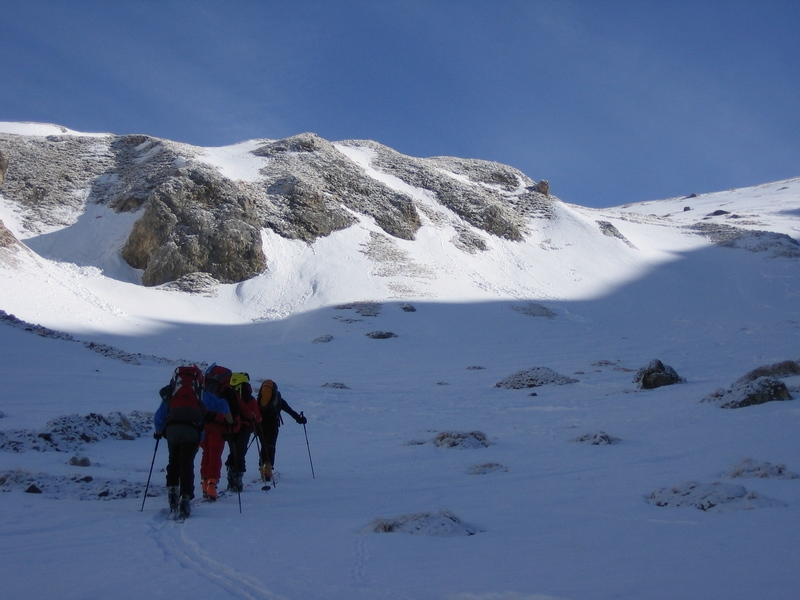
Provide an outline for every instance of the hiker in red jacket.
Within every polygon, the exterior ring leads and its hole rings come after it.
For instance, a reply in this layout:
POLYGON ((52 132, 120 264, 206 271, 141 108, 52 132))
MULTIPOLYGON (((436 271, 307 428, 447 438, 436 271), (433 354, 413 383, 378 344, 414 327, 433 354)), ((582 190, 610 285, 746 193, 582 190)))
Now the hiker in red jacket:
POLYGON ((217 487, 220 478, 222 465, 222 456, 225 444, 225 435, 231 431, 238 430, 239 424, 230 410, 230 402, 229 397, 233 392, 230 386, 231 370, 214 364, 205 372, 204 397, 204 405, 220 404, 228 409, 226 413, 221 412, 210 412, 206 416, 200 448, 203 450, 200 469, 203 498, 213 502, 218 498, 217 487), (208 396, 210 401, 205 401, 208 396))

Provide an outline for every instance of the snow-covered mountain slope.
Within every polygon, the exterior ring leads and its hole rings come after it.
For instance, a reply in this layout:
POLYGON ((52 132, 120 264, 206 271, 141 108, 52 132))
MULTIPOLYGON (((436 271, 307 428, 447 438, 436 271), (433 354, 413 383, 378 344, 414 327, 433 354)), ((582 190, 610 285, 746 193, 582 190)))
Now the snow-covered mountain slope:
MULTIPOLYGON (((32 219, 36 211, 6 196, 0 198, 0 218, 8 232, 0 246, 0 352, 4 384, 0 404, 0 586, 9 597, 452 598, 469 599, 572 598, 793 598, 799 588, 800 462, 800 377, 792 372, 800 356, 800 181, 595 210, 551 199, 549 217, 513 212, 524 240, 488 233, 416 185, 373 143, 332 144, 348 167, 409 199, 420 218, 413 240, 390 235, 377 214, 346 208, 351 224, 311 240, 292 237, 279 224, 258 229, 267 269, 254 277, 229 285, 203 275, 149 288, 119 254, 142 212, 119 212, 80 193, 64 200, 61 224, 32 219), (261 491, 251 447, 241 513, 236 495, 196 507, 184 525, 164 521, 164 446, 156 454, 150 496, 140 511, 154 448, 148 420, 176 363, 219 363, 278 383, 288 403, 308 417, 307 434, 288 418, 278 441, 277 488, 261 491), (763 365, 795 399, 724 410, 713 396, 763 365), (648 391, 633 383, 635 372, 657 358, 676 370, 685 382, 648 391), (535 382, 531 388, 504 387, 507 380, 535 382), (467 448, 449 447, 461 434, 467 448)), ((263 140, 194 152, 225 177, 253 185, 264 178, 263 140)), ((8 135, 73 135, 41 126, 4 124, 8 135)))

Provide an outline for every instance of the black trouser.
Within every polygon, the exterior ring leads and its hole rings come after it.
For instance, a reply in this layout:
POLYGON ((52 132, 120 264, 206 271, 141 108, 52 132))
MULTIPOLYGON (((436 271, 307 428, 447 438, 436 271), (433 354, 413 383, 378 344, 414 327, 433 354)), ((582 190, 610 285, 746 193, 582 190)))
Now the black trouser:
POLYGON ((264 438, 263 443, 261 459, 262 464, 267 461, 273 468, 275 464, 276 443, 279 431, 280 422, 276 419, 262 420, 261 426, 264 438))
POLYGON ((166 426, 165 436, 168 442, 169 454, 166 481, 168 487, 180 486, 180 495, 194 497, 194 460, 200 443, 200 434, 197 428, 186 424, 179 423, 166 426))
POLYGON ((242 426, 238 432, 227 434, 226 437, 229 447, 229 454, 225 463, 226 467, 234 467, 236 472, 243 473, 246 471, 245 459, 252 429, 248 427, 242 426))

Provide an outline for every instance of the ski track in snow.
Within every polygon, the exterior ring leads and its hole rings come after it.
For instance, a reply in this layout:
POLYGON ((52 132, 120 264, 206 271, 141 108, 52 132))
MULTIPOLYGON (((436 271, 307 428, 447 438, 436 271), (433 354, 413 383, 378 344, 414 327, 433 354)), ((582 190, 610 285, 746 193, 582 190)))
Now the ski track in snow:
POLYGON ((167 561, 174 560, 183 568, 219 588, 226 598, 245 600, 285 600, 284 596, 277 595, 264 587, 262 583, 255 578, 241 573, 229 565, 220 562, 211 557, 191 535, 193 528, 191 515, 184 524, 166 520, 167 511, 164 509, 152 519, 150 526, 151 534, 159 548, 162 550, 167 561))

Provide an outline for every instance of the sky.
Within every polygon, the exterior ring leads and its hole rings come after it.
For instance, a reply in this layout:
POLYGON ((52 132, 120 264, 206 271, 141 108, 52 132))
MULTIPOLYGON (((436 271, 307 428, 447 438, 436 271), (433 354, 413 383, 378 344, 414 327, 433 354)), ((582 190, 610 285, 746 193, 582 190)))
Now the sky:
POLYGON ((552 193, 566 202, 597 207, 737 188, 800 176, 800 3, 793 1, 623 1, 381 0, 220 2, 176 0, 114 2, 30 0, 24 3, 0 0, 0 121, 50 122, 83 132, 141 133, 202 146, 221 146, 255 138, 276 139, 311 131, 329 140, 372 139, 413 157, 453 156, 491 160, 514 166, 534 179, 548 179, 552 193))

